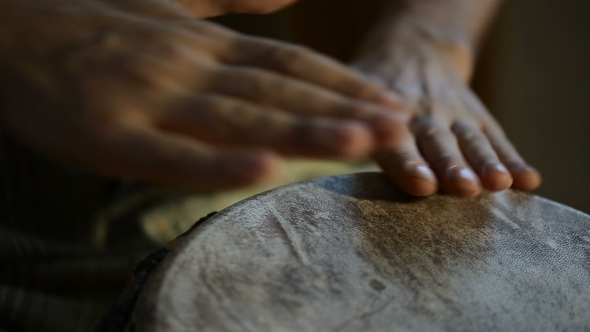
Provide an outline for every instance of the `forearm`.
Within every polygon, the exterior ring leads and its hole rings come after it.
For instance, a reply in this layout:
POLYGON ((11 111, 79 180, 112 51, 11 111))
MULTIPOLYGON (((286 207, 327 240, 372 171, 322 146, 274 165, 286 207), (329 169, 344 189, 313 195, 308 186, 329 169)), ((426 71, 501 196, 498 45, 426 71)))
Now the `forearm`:
POLYGON ((388 52, 399 47, 400 42, 407 46, 409 40, 421 39, 431 41, 444 56, 450 60, 461 76, 466 80, 470 77, 476 53, 482 37, 491 23, 503 0, 383 0, 384 10, 384 15, 366 40, 364 46, 361 50, 361 55, 380 51, 388 52))
MULTIPOLYGON (((404 4, 401 12, 397 17, 413 19, 427 23, 433 28, 435 28, 444 36, 457 41, 465 43, 475 49, 491 22, 497 10, 502 2, 502 0, 403 0, 404 4)), ((393 0, 387 0, 389 3, 393 0)))

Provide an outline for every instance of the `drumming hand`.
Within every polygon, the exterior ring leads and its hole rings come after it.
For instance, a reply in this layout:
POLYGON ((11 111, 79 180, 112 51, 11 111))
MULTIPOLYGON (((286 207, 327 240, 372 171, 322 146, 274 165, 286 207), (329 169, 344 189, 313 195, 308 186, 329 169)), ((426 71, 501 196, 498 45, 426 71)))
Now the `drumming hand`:
POLYGON ((2 81, 0 119, 1 127, 35 149, 57 160, 82 169, 116 177, 133 178, 198 189, 218 189, 258 182, 273 176, 280 167, 278 154, 311 157, 357 158, 367 156, 377 146, 393 139, 401 122, 394 113, 375 105, 391 103, 386 89, 371 82, 336 62, 307 50, 276 42, 243 36, 207 22, 187 19, 150 19, 119 11, 103 3, 78 0, 65 6, 63 1, 16 1, 0 3, 0 69, 2 81))
POLYGON ((273 12, 291 4, 298 0, 195 0, 99 0, 101 1, 114 3, 123 8, 132 10, 141 9, 143 15, 162 17, 168 15, 178 9, 187 10, 198 17, 203 18, 221 15, 229 13, 243 13, 260 14, 273 12))
POLYGON ((397 92, 406 105, 403 111, 396 112, 405 115, 408 129, 401 138, 389 147, 375 154, 375 159, 396 183, 409 193, 418 196, 426 196, 435 193, 439 188, 448 193, 465 197, 477 196, 483 188, 494 192, 512 187, 523 190, 533 190, 541 184, 540 175, 526 163, 506 137, 500 125, 496 122, 466 83, 471 75, 472 61, 470 52, 456 44, 437 41, 435 37, 417 29, 408 28, 397 33, 390 45, 373 47, 356 62, 356 67, 381 81, 397 92))

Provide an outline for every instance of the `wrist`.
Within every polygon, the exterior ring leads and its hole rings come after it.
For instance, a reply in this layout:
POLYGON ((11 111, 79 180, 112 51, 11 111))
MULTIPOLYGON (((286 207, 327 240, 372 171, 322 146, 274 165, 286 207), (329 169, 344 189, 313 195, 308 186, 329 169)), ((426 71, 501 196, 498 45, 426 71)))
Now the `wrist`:
POLYGON ((475 66, 476 45, 468 36, 453 28, 430 21, 422 15, 418 15, 408 10, 399 15, 391 22, 386 22, 377 27, 366 40, 357 58, 364 58, 376 53, 389 54, 391 58, 397 58, 393 55, 400 52, 428 52, 432 55, 437 56, 466 83, 470 80, 475 66))

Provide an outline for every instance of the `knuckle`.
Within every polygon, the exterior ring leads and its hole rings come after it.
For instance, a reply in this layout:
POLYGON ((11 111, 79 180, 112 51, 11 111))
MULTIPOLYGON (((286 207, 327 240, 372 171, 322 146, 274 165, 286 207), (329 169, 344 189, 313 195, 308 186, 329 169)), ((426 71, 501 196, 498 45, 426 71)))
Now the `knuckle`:
POLYGON ((387 154, 388 159, 401 163, 408 166, 419 164, 423 164, 424 162, 421 157, 414 153, 415 152, 405 150, 403 146, 401 148, 385 150, 387 154))
POLYGON ((135 35, 129 37, 127 48, 135 54, 139 54, 151 57, 171 63, 176 63, 181 61, 186 63, 189 58, 187 50, 192 43, 189 37, 182 33, 177 31, 157 30, 156 31, 148 30, 139 32, 135 35))
POLYGON ((292 131, 293 137, 291 138, 300 139, 306 139, 317 134, 317 128, 315 127, 313 122, 309 119, 301 119, 296 122, 296 125, 292 127, 292 131))
POLYGON ((449 154, 445 154, 434 158, 434 162, 432 164, 434 168, 441 169, 446 169, 454 167, 456 167, 462 164, 455 155, 449 154))
POLYGON ((438 140, 447 138, 451 136, 452 136, 448 130, 447 128, 437 125, 433 125, 429 126, 425 127, 427 128, 423 128, 420 134, 421 138, 427 140, 438 140))
POLYGON ((388 118, 390 127, 391 126, 392 130, 393 130, 400 133, 409 134, 407 121, 404 118, 400 117, 394 117, 390 115, 386 118, 388 118))
POLYGON ((364 102, 358 101, 351 99, 346 98, 336 102, 334 108, 334 112, 336 116, 340 116, 377 121, 384 120, 387 116, 384 111, 382 111, 370 104, 364 102))
POLYGON ((175 40, 171 39, 171 40, 154 45, 152 52, 154 56, 160 59, 173 64, 181 62, 186 62, 187 58, 187 53, 181 43, 175 40))
POLYGON ((351 100, 347 100, 349 101, 343 101, 339 109, 342 114, 343 115, 360 116, 369 112, 369 109, 366 104, 359 102, 351 100))
POLYGON ((253 79, 252 88, 255 94, 262 95, 271 95, 269 94, 277 84, 281 84, 275 78, 272 74, 268 73, 251 71, 249 74, 253 79))
POLYGON ((249 129, 254 121, 254 119, 251 113, 245 105, 237 102, 226 102, 218 104, 220 112, 216 113, 215 116, 216 123, 212 123, 212 127, 219 136, 228 139, 236 140, 237 139, 243 139, 251 134, 249 129))
POLYGON ((300 63, 308 59, 312 51, 306 47, 302 46, 289 46, 287 47, 280 47, 275 50, 274 57, 284 70, 291 70, 294 68, 299 67, 300 63))
MULTIPOLYGON (((246 106, 242 103, 227 99, 223 99, 219 100, 212 101, 212 107, 215 108, 216 112, 219 116, 232 117, 237 117, 242 116, 246 114, 246 106)), ((248 119, 243 119, 246 120, 248 119)))
POLYGON ((266 134, 262 131, 258 128, 268 127, 272 128, 275 123, 273 117, 261 112, 259 108, 250 106, 246 104, 238 102, 236 102, 231 106, 231 110, 225 118, 225 121, 231 124, 230 129, 233 133, 233 137, 237 140, 247 137, 257 137, 266 134))
POLYGON ((479 130, 469 125, 463 124, 456 124, 458 125, 453 125, 452 130, 457 137, 460 142, 464 144, 477 145, 483 144, 485 142, 479 130))
POLYGON ((480 169, 486 165, 497 162, 499 160, 493 156, 486 154, 484 155, 480 155, 476 157, 472 160, 472 164, 476 169, 480 169))
POLYGON ((238 34, 228 29, 221 26, 209 23, 201 22, 196 22, 193 20, 191 20, 192 28, 193 31, 205 36, 216 38, 232 38, 237 36, 238 34))
POLYGON ((214 95, 202 95, 186 103, 184 107, 194 108, 195 112, 202 113, 221 113, 225 112, 232 107, 233 103, 231 100, 227 99, 214 95))
POLYGON ((471 132, 475 129, 474 128, 472 125, 462 121, 456 121, 451 127, 453 132, 458 133, 466 133, 471 132))
MULTIPOLYGON (((339 68, 337 67, 325 74, 327 75, 331 75, 334 82, 337 82, 338 86, 342 87, 342 92, 351 98, 352 98, 382 105, 391 105, 392 100, 386 100, 384 96, 386 95, 387 89, 383 86, 369 79, 366 79, 353 72, 348 72, 346 68, 339 68)), ((397 99, 395 102, 399 109, 402 107, 401 102, 397 99)))
MULTIPOLYGON (((151 63, 144 63, 143 61, 139 61, 132 66, 127 66, 127 70, 128 72, 125 78, 129 84, 141 89, 146 93, 154 93, 165 91, 174 90, 177 88, 179 83, 174 80, 163 80, 161 76, 168 75, 164 68, 155 65, 151 63)), ((152 97, 150 96, 146 94, 146 97, 152 97)))
POLYGON ((421 133, 428 130, 429 128, 437 125, 436 121, 434 121, 432 117, 428 115, 418 114, 420 115, 412 115, 410 112, 410 124, 412 128, 417 132, 415 133, 421 133))

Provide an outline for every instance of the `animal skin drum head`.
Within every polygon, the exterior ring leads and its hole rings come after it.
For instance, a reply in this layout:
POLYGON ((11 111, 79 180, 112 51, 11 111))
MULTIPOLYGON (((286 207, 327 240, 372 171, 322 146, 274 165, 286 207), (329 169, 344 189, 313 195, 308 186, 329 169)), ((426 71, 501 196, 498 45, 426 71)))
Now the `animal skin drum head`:
POLYGON ((181 239, 179 244, 156 269, 140 294, 128 328, 137 331, 557 331, 590 331, 590 216, 542 198, 511 190, 470 199, 439 195, 426 198, 412 198, 399 191, 381 173, 364 173, 319 179, 278 188, 240 202, 213 216, 181 239))

